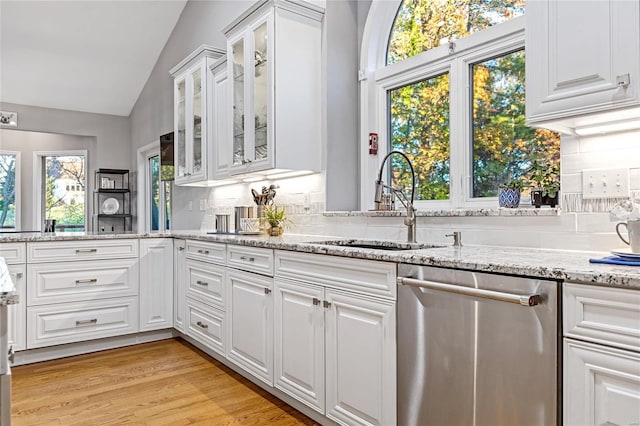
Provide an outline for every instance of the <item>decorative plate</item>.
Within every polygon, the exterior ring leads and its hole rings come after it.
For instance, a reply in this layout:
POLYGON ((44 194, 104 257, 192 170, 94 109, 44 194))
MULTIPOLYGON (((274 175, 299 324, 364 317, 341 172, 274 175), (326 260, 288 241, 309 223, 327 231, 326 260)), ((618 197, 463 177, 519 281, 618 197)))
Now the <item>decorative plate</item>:
POLYGON ((626 260, 640 262, 640 253, 636 253, 632 252, 630 248, 621 248, 623 249, 612 250, 611 253, 622 258, 626 260))
POLYGON ((104 214, 110 215, 115 214, 118 212, 120 206, 118 200, 114 198, 107 198, 102 204, 101 208, 101 212, 104 214))

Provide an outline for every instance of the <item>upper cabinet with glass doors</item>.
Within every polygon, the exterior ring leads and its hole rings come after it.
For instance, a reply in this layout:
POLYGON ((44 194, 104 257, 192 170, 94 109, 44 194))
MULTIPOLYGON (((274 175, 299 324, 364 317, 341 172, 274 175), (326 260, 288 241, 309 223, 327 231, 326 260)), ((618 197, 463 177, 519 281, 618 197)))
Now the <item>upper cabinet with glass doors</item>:
POLYGON ((614 0, 588 1, 537 0, 526 2, 527 29, 526 34, 526 94, 526 111, 528 124, 568 133, 587 134, 606 130, 603 125, 624 125, 637 120, 640 110, 640 2, 614 0))
POLYGON ((209 69, 210 65, 225 54, 224 50, 202 45, 172 69, 170 73, 174 78, 174 140, 175 184, 180 185, 202 185, 213 178, 213 165, 207 161, 211 143, 208 137, 207 121, 208 117, 207 112, 209 108, 207 101, 207 87, 211 85, 213 78, 209 69))
POLYGON ((229 155, 228 159, 230 174, 235 175, 244 173, 259 172, 265 174, 289 171, 319 171, 321 166, 321 26, 324 10, 312 4, 298 0, 279 1, 264 0, 257 3, 224 29, 228 39, 227 58, 230 111, 229 124, 231 131, 229 155))

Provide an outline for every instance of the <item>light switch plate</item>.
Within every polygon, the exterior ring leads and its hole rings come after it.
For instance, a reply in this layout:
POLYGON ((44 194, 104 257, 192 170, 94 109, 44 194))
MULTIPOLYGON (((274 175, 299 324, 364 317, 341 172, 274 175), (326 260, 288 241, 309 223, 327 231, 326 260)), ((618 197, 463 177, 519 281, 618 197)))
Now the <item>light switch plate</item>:
POLYGON ((629 169, 625 168, 619 169, 601 169, 583 170, 582 177, 583 199, 608 198, 624 198, 629 197, 629 169))

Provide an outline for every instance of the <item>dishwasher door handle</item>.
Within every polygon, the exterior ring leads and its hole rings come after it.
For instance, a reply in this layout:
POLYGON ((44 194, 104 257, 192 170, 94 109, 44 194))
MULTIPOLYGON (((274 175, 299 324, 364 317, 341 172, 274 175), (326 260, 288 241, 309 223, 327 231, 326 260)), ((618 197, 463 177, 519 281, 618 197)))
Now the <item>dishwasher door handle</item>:
POLYGON ((455 285, 404 277, 397 277, 397 284, 402 285, 406 285, 453 293, 482 298, 512 303, 524 306, 536 306, 542 301, 541 296, 536 294, 530 295, 521 295, 495 291, 455 285))

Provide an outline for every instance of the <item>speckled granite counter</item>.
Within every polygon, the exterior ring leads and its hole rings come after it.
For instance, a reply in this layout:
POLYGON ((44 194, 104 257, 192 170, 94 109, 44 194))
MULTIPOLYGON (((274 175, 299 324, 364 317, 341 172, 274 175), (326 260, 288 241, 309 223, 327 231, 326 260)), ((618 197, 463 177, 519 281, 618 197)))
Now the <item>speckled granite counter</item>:
POLYGON ((171 237, 171 233, 132 233, 110 234, 100 234, 80 232, 66 232, 46 233, 38 232, 8 233, 0 233, 0 243, 15 242, 59 241, 89 240, 102 239, 115 239, 138 238, 148 238, 171 237))
POLYGON ((401 263, 407 263, 545 278, 640 290, 640 267, 597 264, 589 264, 589 258, 607 256, 608 252, 588 252, 481 246, 445 247, 403 251, 391 251, 333 246, 320 244, 324 240, 332 240, 345 238, 312 235, 286 234, 280 237, 225 235, 213 235, 195 231, 180 231, 171 233, 91 234, 78 233, 50 234, 35 233, 31 234, 1 235, 0 242, 19 242, 81 240, 94 239, 172 237, 286 250, 401 263))

